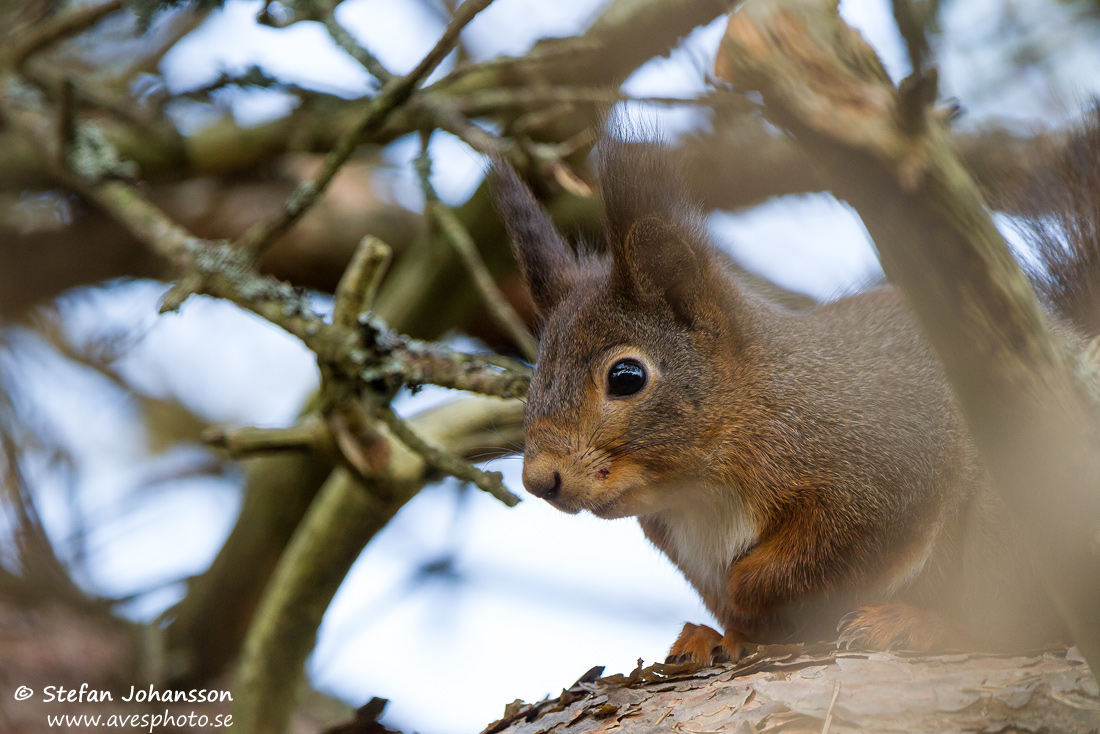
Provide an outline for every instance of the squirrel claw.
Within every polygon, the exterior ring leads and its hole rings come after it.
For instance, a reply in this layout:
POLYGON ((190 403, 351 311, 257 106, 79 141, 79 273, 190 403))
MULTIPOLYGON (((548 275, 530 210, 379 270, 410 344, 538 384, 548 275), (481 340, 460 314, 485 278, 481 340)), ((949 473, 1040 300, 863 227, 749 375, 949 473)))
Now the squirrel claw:
POLYGON ((862 616, 863 613, 861 609, 857 609, 849 612, 840 619, 836 626, 836 630, 839 634, 841 632, 862 616))
POLYGON ((855 647, 886 651, 902 647, 917 651, 926 652, 958 645, 966 639, 964 634, 957 626, 936 613, 923 610, 901 602, 886 602, 864 606, 844 616, 838 625, 839 634, 836 647, 848 649, 855 647))
POLYGON ((836 645, 838 649, 843 646, 845 650, 851 649, 855 644, 857 647, 870 628, 865 625, 860 627, 849 627, 845 628, 838 638, 836 645))
POLYGON ((903 629, 896 632, 885 647, 885 651, 891 651, 900 648, 908 642, 909 636, 909 632, 907 629, 903 629))

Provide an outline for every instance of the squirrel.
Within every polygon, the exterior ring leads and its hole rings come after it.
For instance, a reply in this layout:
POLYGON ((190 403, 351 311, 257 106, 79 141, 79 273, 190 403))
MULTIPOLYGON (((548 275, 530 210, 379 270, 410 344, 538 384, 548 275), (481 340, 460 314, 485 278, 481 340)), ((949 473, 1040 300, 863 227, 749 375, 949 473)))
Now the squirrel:
MULTIPOLYGON (((686 623, 666 662, 712 664, 738 659, 753 644, 816 638, 874 649, 1027 649, 1069 637, 1027 553, 1016 546, 1014 527, 981 463, 941 364, 900 292, 887 285, 801 310, 780 307, 746 283, 730 258, 710 242, 701 216, 663 145, 612 138, 596 146, 608 255, 573 250, 518 174, 501 160, 489 171, 497 208, 504 220, 524 282, 542 322, 538 356, 526 405, 523 483, 529 492, 568 514, 586 510, 601 518, 636 517, 646 537, 678 567, 724 629, 686 623)), ((1055 321, 1083 339, 1100 327, 1100 207, 1100 114, 1094 113, 1091 126, 1073 137, 1062 156, 1035 179, 1034 211, 1018 206, 1044 268, 1032 276, 1055 321)))

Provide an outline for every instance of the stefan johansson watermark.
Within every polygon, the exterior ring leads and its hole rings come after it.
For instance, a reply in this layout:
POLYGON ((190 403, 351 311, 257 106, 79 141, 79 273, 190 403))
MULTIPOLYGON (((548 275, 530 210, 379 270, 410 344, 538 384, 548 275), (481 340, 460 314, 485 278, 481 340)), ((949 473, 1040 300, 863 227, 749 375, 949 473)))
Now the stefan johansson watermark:
POLYGON ((50 728, 56 727, 97 730, 104 728, 140 728, 152 732, 161 727, 187 728, 223 728, 232 726, 232 714, 209 713, 163 709, 160 713, 148 711, 149 704, 215 704, 233 702, 231 691, 215 689, 159 690, 153 685, 145 687, 131 686, 128 691, 122 692, 94 688, 85 683, 76 688, 59 685, 47 685, 39 693, 27 686, 19 686, 12 696, 16 702, 25 702, 33 699, 42 703, 79 704, 86 710, 89 704, 109 703, 116 712, 108 714, 86 713, 46 714, 47 724, 50 728), (117 713, 118 704, 143 704, 141 713, 117 713))

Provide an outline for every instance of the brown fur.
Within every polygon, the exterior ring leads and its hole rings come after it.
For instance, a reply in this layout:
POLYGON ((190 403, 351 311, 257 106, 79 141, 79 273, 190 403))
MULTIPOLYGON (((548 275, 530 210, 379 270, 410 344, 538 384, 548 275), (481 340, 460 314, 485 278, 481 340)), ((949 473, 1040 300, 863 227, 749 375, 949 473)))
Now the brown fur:
MULTIPOLYGON (((878 615, 861 641, 901 640, 897 621, 953 620, 979 647, 1018 646, 1059 639, 1064 633, 1027 559, 1018 554, 1008 522, 981 468, 941 367, 899 293, 885 287, 796 313, 776 307, 744 286, 706 237, 701 219, 661 150, 611 141, 602 148, 600 165, 610 258, 575 257, 523 183, 504 165, 495 170, 498 205, 513 237, 518 260, 544 321, 537 367, 529 394, 524 482, 565 512, 588 510, 601 517, 637 516, 647 537, 680 568, 727 633, 688 624, 670 653, 700 661, 735 656, 742 644, 829 635, 843 613, 861 604, 905 601, 935 613, 878 615), (624 355, 640 360, 650 372, 649 383, 636 395, 614 399, 605 392, 608 368, 624 355)), ((925 642, 939 633, 915 630, 904 640, 925 642)))

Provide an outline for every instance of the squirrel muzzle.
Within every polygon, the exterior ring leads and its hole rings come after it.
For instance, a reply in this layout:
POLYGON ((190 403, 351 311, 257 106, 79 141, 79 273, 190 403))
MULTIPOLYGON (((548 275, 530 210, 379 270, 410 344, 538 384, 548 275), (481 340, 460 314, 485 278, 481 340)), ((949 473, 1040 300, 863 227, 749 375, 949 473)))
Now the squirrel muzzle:
POLYGON ((558 509, 573 514, 586 510, 597 516, 607 519, 636 515, 649 505, 645 498, 650 492, 649 477, 629 460, 612 460, 600 456, 604 452, 588 450, 574 456, 572 452, 539 451, 529 448, 524 460, 523 481, 528 492, 546 501, 558 509))

